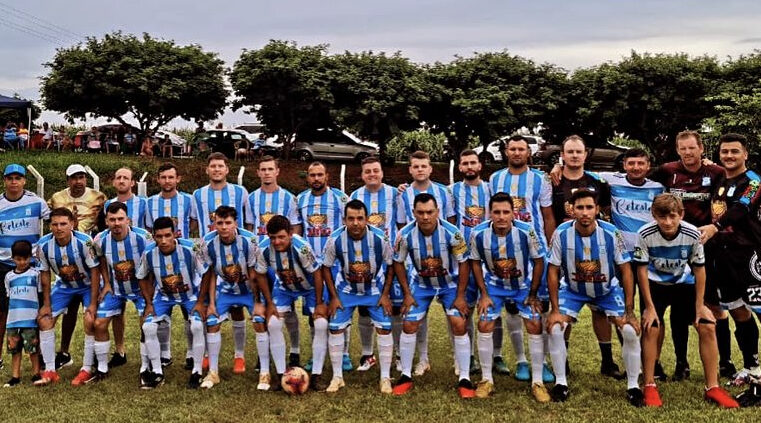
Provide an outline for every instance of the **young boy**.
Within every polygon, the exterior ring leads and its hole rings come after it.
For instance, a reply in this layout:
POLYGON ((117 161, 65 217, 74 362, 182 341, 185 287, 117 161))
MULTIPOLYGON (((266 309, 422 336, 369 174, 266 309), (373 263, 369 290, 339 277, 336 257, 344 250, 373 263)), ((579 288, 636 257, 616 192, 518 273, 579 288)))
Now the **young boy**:
POLYGON ((738 404, 728 393, 718 386, 718 351, 715 329, 716 323, 712 313, 703 303, 706 277, 704 248, 700 241, 700 233, 696 227, 683 221, 684 208, 680 199, 672 194, 659 194, 654 200, 651 209, 655 221, 644 225, 638 230, 638 240, 634 252, 634 261, 636 265, 641 297, 642 332, 642 357, 645 387, 644 392, 644 404, 651 407, 660 407, 662 402, 655 383, 654 374, 655 364, 658 354, 658 339, 662 326, 665 309, 670 306, 673 314, 678 314, 688 321, 692 321, 699 335, 699 349, 705 376, 705 399, 724 408, 738 408, 738 404))
POLYGON ((16 266, 14 270, 6 274, 4 282, 9 299, 9 311, 7 319, 7 347, 12 356, 12 377, 3 387, 13 387, 20 384, 22 349, 29 353, 34 375, 31 381, 35 382, 40 379, 39 348, 39 339, 37 331, 37 318, 39 307, 39 275, 37 270, 30 267, 32 252, 31 243, 25 240, 20 240, 13 243, 11 249, 12 259, 16 266))

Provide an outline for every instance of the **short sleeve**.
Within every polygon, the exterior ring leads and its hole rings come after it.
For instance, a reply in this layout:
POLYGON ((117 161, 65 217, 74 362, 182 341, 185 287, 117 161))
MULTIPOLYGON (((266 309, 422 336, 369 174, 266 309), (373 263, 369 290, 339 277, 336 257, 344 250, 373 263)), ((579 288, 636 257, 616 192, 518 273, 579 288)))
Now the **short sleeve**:
POLYGON ((259 274, 266 274, 268 271, 268 263, 266 259, 265 254, 269 247, 265 249, 261 249, 257 252, 255 266, 254 265, 255 271, 259 274))
POLYGON ((549 176, 546 174, 541 178, 540 195, 539 199, 540 207, 552 207, 552 186, 549 180, 549 176))
POLYGON ((186 197, 189 203, 189 215, 191 219, 198 220, 198 213, 196 203, 193 196, 188 196, 186 197))
POLYGON ((244 216, 245 216, 244 220, 245 224, 255 225, 255 221, 254 214, 252 208, 252 198, 255 194, 254 192, 248 196, 244 202, 244 216))
POLYGON ((408 254, 408 248, 406 236, 400 233, 397 237, 394 252, 393 260, 397 262, 403 263, 406 261, 408 254))
POLYGON ((256 266, 256 262, 259 248, 255 237, 250 239, 246 239, 249 241, 249 245, 248 254, 246 260, 247 267, 252 268, 256 266))
POLYGON ((298 255, 303 269, 308 273, 312 273, 318 270, 320 266, 320 264, 315 255, 312 249, 308 243, 304 243, 299 250, 298 255))
POLYGON ((550 244, 550 249, 548 257, 548 262, 553 265, 558 266, 562 266, 562 257, 563 253, 561 244, 560 235, 562 231, 555 231, 552 237, 550 244))
POLYGON ((618 230, 613 231, 614 255, 614 262, 619 265, 625 263, 631 262, 631 258, 626 248, 622 233, 618 230))
POLYGON ((452 254, 457 262, 461 263, 467 260, 469 256, 468 251, 468 246, 461 232, 458 230, 453 233, 450 239, 450 244, 449 246, 451 254, 452 254))
POLYGON ((99 266, 99 260, 95 255, 93 249, 90 245, 94 245, 94 241, 88 241, 83 251, 84 262, 87 267, 92 269, 99 266))
POLYGON ((324 247, 323 251, 322 264, 327 267, 332 267, 335 263, 336 249, 335 245, 336 241, 336 237, 329 237, 324 247))
POLYGON ((408 197, 405 190, 398 199, 397 204, 397 224, 407 224, 406 202, 408 201, 408 197))
POLYGON ((44 200, 40 199, 40 204, 41 208, 40 217, 43 220, 49 220, 50 212, 48 205, 44 200))
POLYGON ((43 271, 50 271, 46 249, 42 248, 42 245, 36 245, 35 248, 40 270, 43 271))
POLYGON ((645 238, 639 232, 633 254, 633 261, 638 264, 648 264, 650 259, 649 258, 649 250, 645 238))
POLYGON ((210 245, 205 241, 201 241, 200 248, 198 252, 199 257, 201 262, 206 266, 210 268, 214 267, 214 262, 209 251, 210 245))
MULTIPOLYGON (((447 218, 451 217, 456 216, 454 205, 454 197, 452 191, 448 186, 445 189, 445 213, 447 218)), ((467 249, 467 244, 466 247, 467 249)))
POLYGON ((152 254, 149 252, 143 253, 139 264, 135 274, 136 278, 141 279, 145 279, 148 275, 151 267, 149 261, 148 254, 152 254))
POLYGON ((532 227, 527 232, 527 241, 528 245, 529 255, 532 259, 543 258, 545 254, 544 253, 542 245, 536 232, 532 227))
POLYGON ((287 209, 289 210, 287 218, 288 218, 292 225, 297 225, 302 224, 301 216, 298 212, 298 207, 296 202, 293 196, 289 194, 288 199, 289 204, 287 209))
POLYGON ((700 266, 705 265, 705 256, 703 244, 696 240, 692 247, 692 250, 690 258, 690 264, 694 266, 700 266))
POLYGON ((473 260, 482 260, 478 247, 478 241, 479 233, 474 232, 471 236, 470 245, 470 259, 473 260))
POLYGON ((382 242, 383 248, 383 262, 387 265, 392 265, 393 261, 393 252, 390 244, 388 238, 384 238, 382 242))
POLYGON ((101 257, 104 255, 103 248, 103 232, 102 232, 98 234, 97 234, 92 244, 92 252, 94 256, 101 257))

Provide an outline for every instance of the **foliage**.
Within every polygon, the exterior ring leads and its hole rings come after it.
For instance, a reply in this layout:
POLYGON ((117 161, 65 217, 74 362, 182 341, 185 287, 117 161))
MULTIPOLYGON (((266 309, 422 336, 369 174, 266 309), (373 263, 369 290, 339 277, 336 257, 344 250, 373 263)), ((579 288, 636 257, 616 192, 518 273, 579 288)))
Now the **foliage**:
POLYGON ((732 132, 742 134, 748 137, 750 153, 757 153, 759 149, 759 142, 761 142, 761 88, 754 88, 749 94, 743 94, 731 92, 725 92, 710 98, 717 103, 715 107, 715 115, 704 120, 704 126, 708 131, 708 137, 711 147, 715 147, 716 142, 721 135, 732 132))
POLYGON ((401 161, 408 161, 409 156, 413 151, 421 150, 430 154, 432 161, 443 161, 446 159, 445 154, 445 146, 447 139, 445 135, 440 133, 437 134, 422 130, 403 132, 396 136, 388 143, 387 150, 387 154, 395 159, 401 161))

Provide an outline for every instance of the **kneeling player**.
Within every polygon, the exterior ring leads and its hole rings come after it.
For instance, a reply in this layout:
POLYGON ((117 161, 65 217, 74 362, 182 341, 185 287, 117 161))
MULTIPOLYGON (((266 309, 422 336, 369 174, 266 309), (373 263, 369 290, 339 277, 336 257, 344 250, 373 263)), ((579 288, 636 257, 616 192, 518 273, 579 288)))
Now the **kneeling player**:
POLYGON ((548 318, 547 327, 550 337, 550 352, 557 383, 550 392, 554 401, 565 401, 569 395, 566 372, 567 349, 564 337, 565 327, 573 322, 584 305, 589 304, 605 312, 609 319, 619 327, 623 335, 622 351, 628 379, 627 397, 631 405, 643 406, 643 395, 637 384, 641 366, 639 335, 640 326, 633 312, 633 275, 629 264, 630 258, 623 243, 622 235, 613 225, 597 220, 599 208, 595 194, 585 189, 578 189, 570 198, 575 220, 559 225, 552 238, 549 256, 548 284, 552 309, 548 318), (566 286, 560 288, 559 279, 561 267, 565 278, 566 286), (616 269, 621 276, 622 289, 616 276, 616 269))

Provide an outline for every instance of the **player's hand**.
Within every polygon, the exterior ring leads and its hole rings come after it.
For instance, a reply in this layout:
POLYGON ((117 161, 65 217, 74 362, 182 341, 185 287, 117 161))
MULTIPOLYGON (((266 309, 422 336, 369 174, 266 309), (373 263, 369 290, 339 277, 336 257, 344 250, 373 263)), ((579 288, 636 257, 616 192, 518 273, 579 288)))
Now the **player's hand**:
POLYGON ((565 318, 558 310, 554 310, 550 312, 547 318, 546 326, 548 332, 551 332, 552 328, 556 323, 561 325, 566 322, 565 318))
POLYGON ((704 157, 701 161, 704 166, 708 166, 715 165, 715 163, 709 159, 704 157))
POLYGON ((215 304, 212 302, 210 302, 206 309, 206 317, 214 315, 213 316, 219 317, 219 315, 217 312, 215 304))
POLYGON ((193 312, 197 312, 201 317, 204 321, 206 318, 206 306, 203 304, 197 301, 190 313, 192 316, 193 312))
POLYGON ((480 316, 487 315, 489 308, 494 306, 492 299, 488 295, 482 295, 479 299, 477 307, 477 311, 480 316))
POLYGON ((524 301, 524 305, 529 306, 535 314, 540 316, 543 311, 542 302, 534 295, 528 295, 524 301))
POLYGON ((328 305, 327 307, 324 303, 320 303, 315 306, 315 309, 313 317, 315 319, 319 317, 327 318, 328 316, 328 305))
POLYGON ((255 316, 265 317, 266 320, 266 308, 264 304, 258 301, 254 303, 253 314, 255 316))
POLYGON ((403 300, 402 305, 400 310, 402 315, 406 315, 410 310, 412 306, 416 306, 418 305, 414 298, 411 294, 407 294, 409 295, 405 295, 403 300))
POLYGON ((464 318, 470 314, 470 310, 466 301, 464 297, 464 295, 458 295, 454 301, 453 304, 453 308, 457 309, 464 318))
POLYGON ((330 318, 334 318, 336 314, 339 309, 343 311, 343 307, 342 303, 338 297, 331 299, 328 308, 328 314, 330 318))
POLYGON ((146 304, 144 311, 143 316, 144 319, 155 314, 154 308, 152 304, 146 304))
POLYGON ((378 306, 382 307, 385 315, 390 316, 392 315, 393 311, 392 302, 391 304, 390 296, 388 295, 381 295, 379 300, 378 302, 378 306))
POLYGON ((626 312, 622 319, 619 320, 619 329, 622 329, 625 324, 628 324, 632 326, 639 337, 641 330, 640 321, 636 317, 635 313, 631 311, 630 312, 626 312))
POLYGON ((401 194, 405 192, 408 187, 408 184, 404 183, 403 183, 398 186, 398 193, 401 194))
POLYGON ((709 240, 718 232, 718 228, 712 224, 708 224, 710 225, 705 225, 698 228, 700 232, 700 239, 701 243, 705 244, 709 240))
POLYGON ((652 307, 646 307, 642 313, 641 320, 641 324, 644 331, 648 331, 655 324, 661 325, 656 312, 652 307))
POLYGON ((557 186, 560 184, 562 177, 562 171, 563 167, 559 164, 555 164, 549 173, 550 178, 553 185, 553 186, 557 186))
POLYGON ((110 285, 107 285, 102 288, 101 289, 98 298, 98 303, 100 303, 103 301, 107 294, 112 293, 112 289, 110 285))
POLYGON ((43 305, 39 310, 38 313, 38 317, 41 318, 48 317, 52 317, 51 307, 43 305))
POLYGON ((267 323, 268 323, 271 317, 274 316, 279 319, 279 315, 275 306, 275 305, 271 302, 266 305, 266 310, 265 314, 267 323))
POLYGON ((697 329, 701 321, 707 321, 711 322, 715 324, 715 318, 713 314, 710 309, 703 304, 696 304, 696 312, 695 314, 696 318, 693 323, 696 329, 697 329))
POLYGON ((89 314, 93 319, 97 318, 97 304, 93 302, 91 302, 91 303, 85 310, 85 315, 89 314))

